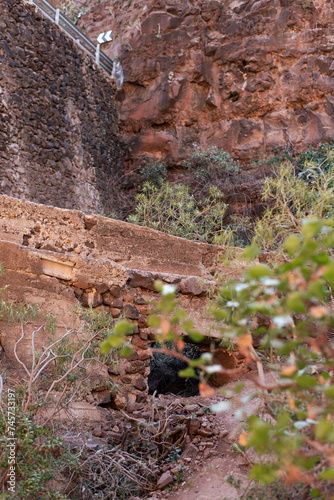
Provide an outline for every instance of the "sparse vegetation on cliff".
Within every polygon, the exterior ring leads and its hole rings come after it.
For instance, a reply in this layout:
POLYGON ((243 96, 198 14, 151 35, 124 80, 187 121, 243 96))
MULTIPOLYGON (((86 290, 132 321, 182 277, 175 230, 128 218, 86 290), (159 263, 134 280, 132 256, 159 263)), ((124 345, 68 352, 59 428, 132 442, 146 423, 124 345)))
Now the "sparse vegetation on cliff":
POLYGON ((254 241, 262 250, 272 250, 279 252, 283 241, 290 233, 302 233, 303 222, 304 218, 316 217, 328 219, 334 216, 334 144, 321 144, 318 150, 310 148, 309 152, 301 154, 298 160, 298 164, 302 170, 298 173, 296 167, 290 162, 283 163, 277 168, 275 174, 265 180, 263 187, 263 201, 267 203, 267 210, 254 226, 254 241))
POLYGON ((237 173, 239 170, 239 163, 233 159, 231 155, 227 152, 214 146, 206 149, 202 148, 198 144, 193 144, 193 147, 183 164, 184 167, 190 170, 190 171, 200 183, 218 186, 221 186, 227 176, 237 173))

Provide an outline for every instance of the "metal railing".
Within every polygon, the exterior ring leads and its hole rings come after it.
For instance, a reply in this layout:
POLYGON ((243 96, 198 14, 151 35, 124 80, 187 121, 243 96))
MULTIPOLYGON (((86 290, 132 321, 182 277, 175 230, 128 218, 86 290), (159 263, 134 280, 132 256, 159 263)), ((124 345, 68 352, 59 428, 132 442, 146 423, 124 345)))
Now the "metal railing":
POLYGON ((112 74, 113 66, 113 61, 102 52, 98 44, 96 45, 85 35, 65 16, 61 13, 60 9, 56 8, 46 0, 26 0, 31 4, 35 5, 44 15, 46 17, 57 24, 61 28, 82 48, 91 55, 98 64, 110 75, 112 74))

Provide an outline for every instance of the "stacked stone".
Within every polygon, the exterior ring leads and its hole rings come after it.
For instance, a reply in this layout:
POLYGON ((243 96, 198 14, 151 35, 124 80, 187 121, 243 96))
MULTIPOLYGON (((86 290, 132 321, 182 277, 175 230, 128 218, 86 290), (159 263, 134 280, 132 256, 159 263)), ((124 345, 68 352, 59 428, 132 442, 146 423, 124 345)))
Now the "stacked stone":
POLYGON ((153 273, 136 270, 128 270, 128 280, 124 287, 114 285, 110 287, 105 283, 89 287, 89 283, 79 282, 74 282, 72 287, 76 296, 81 302, 84 307, 90 307, 107 311, 116 319, 122 316, 137 326, 129 337, 131 340, 132 354, 126 358, 119 358, 117 363, 108 367, 108 372, 112 382, 112 389, 109 391, 103 386, 93 391, 95 402, 120 408, 144 401, 148 392, 147 379, 150 369, 151 355, 149 351, 149 343, 155 340, 155 331, 148 327, 148 317, 151 301, 156 301, 160 298, 154 287, 154 282, 159 279, 166 284, 174 284, 176 292, 193 298, 198 297, 203 302, 202 307, 204 307, 206 290, 213 282, 205 282, 197 277, 189 277, 160 273, 153 273))
POLYGON ((84 209, 88 212, 109 212, 117 210, 117 201, 112 195, 117 177, 122 174, 122 154, 117 136, 118 132, 117 115, 113 98, 114 90, 107 76, 72 40, 50 21, 40 16, 34 7, 19 0, 3 0, 0 5, 0 161, 0 193, 41 203, 68 208, 84 209))

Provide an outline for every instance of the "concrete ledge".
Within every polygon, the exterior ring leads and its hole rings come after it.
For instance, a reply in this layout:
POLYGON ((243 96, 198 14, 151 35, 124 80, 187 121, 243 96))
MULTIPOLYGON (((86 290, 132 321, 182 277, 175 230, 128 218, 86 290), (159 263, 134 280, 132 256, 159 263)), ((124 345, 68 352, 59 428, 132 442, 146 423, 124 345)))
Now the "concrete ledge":
POLYGON ((34 249, 49 250, 60 254, 65 253, 77 254, 85 258, 108 259, 130 269, 136 269, 144 271, 169 273, 187 276, 197 276, 210 279, 215 268, 216 255, 226 253, 223 247, 190 241, 147 228, 99 216, 88 216, 78 211, 61 209, 12 198, 2 195, 0 199, 0 240, 7 240, 34 249))

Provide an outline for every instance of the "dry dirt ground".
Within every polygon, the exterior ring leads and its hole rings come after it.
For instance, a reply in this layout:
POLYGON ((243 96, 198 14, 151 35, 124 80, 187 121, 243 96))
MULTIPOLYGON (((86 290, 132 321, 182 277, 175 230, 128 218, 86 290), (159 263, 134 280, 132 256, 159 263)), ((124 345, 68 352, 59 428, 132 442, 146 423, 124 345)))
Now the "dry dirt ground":
MULTIPOLYGON (((237 400, 230 398, 231 406, 226 412, 208 415, 213 428, 219 431, 219 439, 216 445, 210 450, 210 454, 207 458, 203 457, 192 459, 190 463, 182 461, 176 463, 175 471, 179 463, 184 464, 185 468, 183 480, 174 485, 172 489, 153 493, 151 499, 186 500, 227 500, 238 499, 237 489, 227 482, 227 477, 232 474, 235 479, 240 479, 244 489, 249 481, 247 477, 250 466, 246 456, 236 453, 233 449, 233 443, 236 443, 245 423, 247 416, 260 413, 263 408, 263 401, 257 397, 246 403, 242 402, 244 397, 255 391, 255 385, 249 380, 244 380, 245 385, 237 400), (246 411, 241 419, 236 418, 241 409, 246 411)), ((199 396, 186 398, 188 404, 199 404, 208 407, 217 402, 226 400, 226 397, 218 393, 210 398, 203 398, 199 396)), ((235 382, 223 386, 226 391, 236 383, 235 382)))

